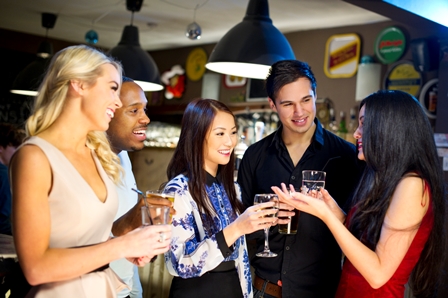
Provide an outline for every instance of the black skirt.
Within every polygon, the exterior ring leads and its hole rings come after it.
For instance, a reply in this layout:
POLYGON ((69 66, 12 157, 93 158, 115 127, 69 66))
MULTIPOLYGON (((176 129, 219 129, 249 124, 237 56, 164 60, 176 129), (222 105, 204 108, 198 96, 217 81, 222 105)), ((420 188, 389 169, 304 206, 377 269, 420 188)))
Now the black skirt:
POLYGON ((169 298, 193 298, 197 297, 202 298, 210 297, 219 298, 239 298, 243 297, 238 274, 236 268, 228 271, 220 272, 210 271, 199 277, 189 278, 185 279, 178 277, 174 277, 171 284, 169 298))

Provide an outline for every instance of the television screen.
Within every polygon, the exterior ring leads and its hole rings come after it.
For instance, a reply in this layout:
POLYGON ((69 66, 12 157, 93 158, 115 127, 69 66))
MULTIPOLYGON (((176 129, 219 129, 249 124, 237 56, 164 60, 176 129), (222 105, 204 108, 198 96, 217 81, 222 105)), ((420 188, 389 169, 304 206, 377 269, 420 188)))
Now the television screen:
POLYGON ((265 88, 264 80, 260 79, 248 79, 246 94, 246 101, 250 102, 261 101, 268 101, 268 97, 265 88))

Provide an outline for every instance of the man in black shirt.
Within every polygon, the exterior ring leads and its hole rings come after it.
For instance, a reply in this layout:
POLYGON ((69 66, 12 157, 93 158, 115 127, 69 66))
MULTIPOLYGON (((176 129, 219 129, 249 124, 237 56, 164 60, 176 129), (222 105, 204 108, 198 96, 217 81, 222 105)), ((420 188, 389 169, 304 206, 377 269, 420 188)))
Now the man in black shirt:
MULTIPOLYGON (((272 193, 271 186, 280 186, 281 182, 294 185, 296 190, 300 189, 302 181, 302 170, 323 170, 327 173, 325 187, 341 207, 347 204, 360 176, 362 167, 358 160, 355 146, 324 129, 316 117, 316 80, 307 63, 295 60, 284 60, 273 64, 266 80, 266 88, 272 110, 278 113, 281 125, 277 131, 249 147, 244 154, 238 173, 238 181, 242 190, 242 200, 246 207, 253 205, 254 195, 258 193, 272 193)), ((271 228, 269 239, 270 249, 279 255, 273 258, 252 257, 251 264, 255 268, 254 288, 254 297, 292 297, 309 298, 334 297, 341 271, 341 252, 333 236, 324 223, 314 216, 300 212, 297 234, 290 235, 278 234, 278 227, 271 228)), ((257 232, 247 237, 256 239, 257 252, 264 249, 264 235, 257 232)))

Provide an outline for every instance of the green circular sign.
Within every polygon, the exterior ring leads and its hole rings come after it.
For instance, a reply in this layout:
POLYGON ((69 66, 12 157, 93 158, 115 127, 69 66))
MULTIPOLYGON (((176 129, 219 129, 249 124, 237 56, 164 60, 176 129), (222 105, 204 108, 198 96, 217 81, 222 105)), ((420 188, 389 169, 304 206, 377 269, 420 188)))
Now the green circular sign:
POLYGON ((406 47, 406 38, 403 32, 399 28, 395 27, 389 27, 380 32, 380 33, 376 39, 375 44, 375 53, 377 57, 381 62, 385 64, 389 64, 394 62, 400 59, 403 55, 405 51, 406 47))

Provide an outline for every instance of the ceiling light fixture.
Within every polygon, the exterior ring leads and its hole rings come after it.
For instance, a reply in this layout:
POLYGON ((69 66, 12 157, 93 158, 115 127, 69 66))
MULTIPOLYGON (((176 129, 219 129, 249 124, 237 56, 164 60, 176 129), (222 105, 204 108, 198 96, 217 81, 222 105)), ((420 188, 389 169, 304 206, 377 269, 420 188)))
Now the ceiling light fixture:
POLYGON ((37 91, 42 80, 53 52, 53 45, 48 40, 48 30, 53 28, 57 19, 57 15, 50 13, 42 13, 41 18, 42 27, 46 28, 46 34, 45 39, 39 46, 37 53, 37 58, 23 69, 14 80, 10 92, 16 94, 30 96, 37 96, 38 92, 37 91))
POLYGON ((173 3, 167 0, 159 0, 162 2, 178 7, 190 10, 194 10, 194 13, 193 22, 187 25, 185 33, 186 37, 192 40, 197 40, 201 38, 202 30, 200 26, 196 22, 196 11, 203 6, 209 2, 209 0, 205 0, 202 4, 198 4, 193 8, 182 5, 177 3, 173 3))
POLYGON ((98 33, 92 28, 92 29, 87 32, 86 31, 85 38, 86 42, 93 45, 97 43, 99 39, 98 33))
POLYGON ((265 79, 271 65, 278 61, 288 59, 295 59, 294 53, 289 43, 283 34, 273 25, 269 15, 269 8, 267 0, 250 0, 243 21, 236 25, 225 34, 214 48, 205 67, 210 70, 224 74, 257 79, 265 79))
POLYGON ((144 0, 126 0, 126 8, 132 12, 131 25, 125 26, 119 44, 110 50, 109 54, 121 62, 124 70, 124 75, 131 78, 145 91, 159 91, 163 89, 158 68, 155 62, 148 52, 144 51, 141 47, 139 41, 139 36, 138 27, 132 25, 134 13, 136 11, 140 11, 143 1, 144 0))

